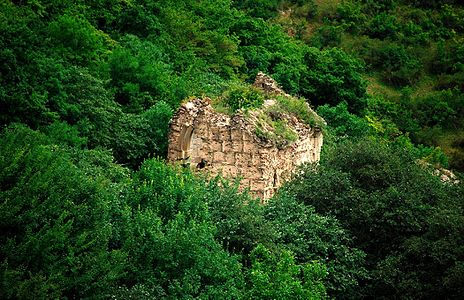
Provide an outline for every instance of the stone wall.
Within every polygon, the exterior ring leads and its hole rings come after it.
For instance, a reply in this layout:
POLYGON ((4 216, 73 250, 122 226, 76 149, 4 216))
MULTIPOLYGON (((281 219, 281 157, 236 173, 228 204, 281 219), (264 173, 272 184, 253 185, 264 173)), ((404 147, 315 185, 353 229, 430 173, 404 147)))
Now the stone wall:
POLYGON ((317 128, 312 128, 300 122, 295 117, 291 117, 290 123, 299 136, 298 140, 285 147, 280 149, 270 142, 258 138, 255 134, 256 127, 253 122, 253 112, 246 117, 240 112, 232 116, 215 112, 210 103, 209 98, 191 100, 183 104, 171 120, 168 155, 170 161, 188 165, 193 169, 208 172, 212 175, 221 174, 226 177, 231 178, 242 177, 241 188, 247 188, 264 202, 272 196, 277 188, 294 172, 297 166, 306 162, 318 162, 323 139, 321 131, 317 128))

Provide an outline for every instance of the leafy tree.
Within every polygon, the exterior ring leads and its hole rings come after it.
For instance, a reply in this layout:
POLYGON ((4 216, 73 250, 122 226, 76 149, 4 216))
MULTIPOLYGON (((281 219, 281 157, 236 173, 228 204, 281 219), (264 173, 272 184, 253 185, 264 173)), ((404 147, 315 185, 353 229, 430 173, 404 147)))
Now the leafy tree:
POLYGON ((238 182, 229 182, 218 177, 213 180, 208 181, 205 187, 204 196, 209 207, 213 223, 217 226, 216 238, 229 252, 238 254, 244 257, 250 254, 252 250, 260 244, 270 248, 274 245, 276 237, 274 229, 271 223, 266 221, 264 214, 264 208, 260 203, 260 199, 253 198, 250 194, 238 191, 238 182))
POLYGON ((331 25, 324 25, 319 28, 318 29, 317 33, 312 40, 312 45, 319 48, 336 47, 340 45, 341 39, 341 35, 342 31, 340 27, 331 25))
POLYGON ((331 217, 325 217, 317 214, 312 206, 307 206, 285 192, 281 192, 265 206, 265 218, 275 227, 276 237, 275 243, 294 253, 296 262, 303 264, 311 264, 316 261, 326 266, 328 274, 323 281, 329 295, 336 298, 356 298, 360 296, 358 286, 359 282, 365 279, 366 273, 364 266, 364 253, 354 247, 351 239, 337 221, 331 217))
POLYGON ((74 151, 55 145, 44 135, 33 131, 23 126, 13 126, 4 130, 1 135, 0 212, 1 241, 0 251, 1 297, 6 299, 27 298, 70 298, 103 295, 109 292, 123 276, 126 263, 126 255, 118 249, 108 250, 109 241, 114 227, 110 220, 110 207, 122 180, 127 179, 127 172, 118 166, 111 165, 111 157, 107 153, 95 151, 74 151), (99 169, 96 165, 97 157, 100 165, 106 167, 99 169), (79 156, 78 162, 73 162, 79 156))
POLYGON ((246 293, 245 298, 254 299, 275 299, 279 298, 286 299, 323 299, 326 295, 324 286, 322 282, 327 273, 323 265, 313 262, 304 266, 295 265, 295 261, 290 252, 285 250, 278 254, 274 254, 262 245, 258 245, 251 253, 251 266, 248 275, 249 286, 246 293))
POLYGON ((263 0, 256 1, 246 0, 242 0, 240 1, 234 1, 234 6, 239 9, 245 11, 247 15, 253 16, 253 17, 266 19, 275 16, 277 13, 277 7, 280 1, 281 0, 273 0, 269 1, 263 0))
POLYGON ((445 4, 450 4, 458 2, 455 0, 433 0, 429 1, 421 0, 416 0, 411 2, 413 3, 413 4, 420 7, 429 8, 434 8, 439 7, 445 4))
POLYGON ((385 11, 389 11, 393 9, 398 5, 398 1, 396 0, 382 0, 378 1, 370 0, 362 0, 363 6, 363 10, 370 14, 377 14, 385 11))
POLYGON ((438 92, 434 92, 424 97, 418 97, 413 105, 414 117, 422 128, 425 127, 432 127, 438 125, 443 127, 454 128, 460 127, 463 121, 461 116, 464 111, 464 107, 462 99, 464 99, 461 93, 456 90, 445 90, 438 92))
MULTIPOLYGON (((155 160, 147 160, 136 174, 132 186, 126 191, 124 196, 132 209, 130 226, 126 226, 120 235, 129 255, 132 259, 132 269, 126 277, 126 288, 118 289, 115 295, 125 295, 146 294, 170 297, 207 297, 238 298, 274 297, 278 296, 307 298, 310 294, 315 300, 325 296, 326 273, 324 265, 314 260, 322 260, 324 254, 316 253, 306 260, 295 260, 290 251, 276 246, 275 242, 277 229, 281 224, 270 214, 265 217, 263 207, 246 193, 237 193, 237 185, 230 185, 225 180, 218 185, 219 177, 212 181, 195 178, 189 171, 166 166, 163 162, 155 160), (240 261, 244 269, 240 272, 240 261)), ((318 232, 314 234, 323 238, 324 232, 318 232)), ((316 226, 317 221, 310 219, 309 223, 316 226)), ((295 227, 299 226, 296 220, 292 220, 295 227)))
MULTIPOLYGON (((333 149, 317 169, 307 168, 289 187, 290 191, 296 193, 299 200, 309 205, 314 205, 317 212, 337 217, 346 228, 353 234, 356 245, 367 254, 368 269, 371 277, 364 291, 367 295, 376 295, 380 297, 390 297, 394 295, 420 295, 425 298, 448 294, 455 295, 462 287, 452 279, 453 285, 443 286, 449 275, 459 271, 460 257, 462 250, 459 246, 460 237, 451 233, 447 237, 448 245, 441 244, 441 239, 435 230, 436 226, 446 228, 448 223, 443 220, 452 220, 455 225, 461 217, 461 200, 450 206, 458 209, 445 210, 449 203, 462 198, 456 195, 462 192, 462 186, 444 184, 428 170, 418 164, 410 153, 400 149, 380 143, 376 140, 367 140, 344 143, 333 149), (441 257, 450 257, 445 261, 416 258, 409 255, 410 251, 419 251, 416 247, 418 241, 443 245, 432 252, 441 257), (437 214, 442 214, 443 219, 437 219, 437 214), (426 271, 434 269, 433 274, 426 271)), ((457 224, 456 230, 460 230, 457 224)))
POLYGON ((419 78, 422 67, 421 63, 415 56, 410 48, 407 48, 402 45, 397 43, 383 42, 384 43, 373 44, 366 54, 365 59, 369 66, 369 67, 379 71, 384 81, 395 86, 401 86, 410 85, 416 82, 419 78))
POLYGON ((360 2, 343 1, 337 8, 336 20, 344 25, 348 31, 355 33, 359 32, 363 28, 366 21, 366 16, 362 12, 362 7, 360 2))
MULTIPOLYGON (((246 193, 237 192, 237 185, 232 185, 217 178, 207 184, 202 194, 209 208, 213 223, 217 225, 216 239, 230 252, 240 255, 245 266, 250 267, 246 272, 253 272, 252 262, 256 249, 262 247, 272 261, 279 261, 286 257, 293 257, 295 268, 305 268, 309 265, 315 267, 324 266, 329 274, 320 279, 326 288, 329 295, 336 297, 354 297, 359 294, 356 289, 359 283, 365 276, 363 253, 354 248, 352 241, 335 219, 320 216, 315 213, 314 209, 296 201, 294 197, 284 193, 270 199, 267 205, 263 206, 259 204, 259 199, 253 199, 246 193), (314 265, 317 260, 318 264, 314 265)), ((246 285, 250 289, 254 289, 253 293, 258 293, 257 283, 248 277, 246 285)), ((303 279, 297 276, 294 284, 301 285, 298 281, 303 279)), ((259 292, 266 293, 273 293, 266 288, 259 292)), ((265 278, 270 279, 273 275, 266 273, 265 278)), ((289 263, 281 261, 285 267, 289 263)))
MULTIPOLYGON (((312 265, 316 261, 327 269, 328 274, 321 279, 329 295, 335 297, 356 297, 358 284, 365 278, 366 274, 364 267, 364 254, 353 246, 352 240, 344 231, 334 218, 324 217, 315 213, 314 209, 299 202, 291 195, 284 193, 278 195, 269 201, 267 205, 263 206, 259 204, 259 199, 252 199, 248 194, 237 192, 237 185, 232 185, 217 178, 207 184, 203 194, 209 207, 213 222, 217 227, 216 238, 230 252, 241 255, 244 266, 250 266, 250 255, 252 258, 257 248, 264 247, 259 251, 264 251, 274 259, 278 260, 282 259, 282 255, 294 257, 295 268, 305 267, 307 264, 312 265)), ((271 293, 267 288, 262 293, 271 293)))
POLYGON ((63 15, 58 17, 55 21, 50 22, 47 29, 52 39, 54 55, 58 54, 62 57, 71 62, 80 65, 86 65, 99 59, 104 55, 107 50, 105 46, 105 35, 92 26, 87 20, 81 17, 80 18, 72 15, 63 15))
POLYGON ((370 130, 368 122, 364 119, 352 114, 348 111, 348 106, 346 102, 342 102, 337 105, 333 107, 327 104, 317 107, 317 113, 327 122, 330 133, 337 137, 341 138, 345 137, 354 138, 361 137, 369 135, 370 130))
POLYGON ((241 279, 240 265, 235 257, 228 254, 214 238, 215 228, 211 222, 208 207, 202 198, 202 186, 191 174, 168 167, 163 162, 156 160, 149 160, 143 164, 139 172, 135 174, 133 184, 127 191, 125 197, 132 209, 130 227, 126 229, 124 247, 132 259, 132 267, 127 277, 126 284, 142 284, 152 289, 159 289, 164 294, 173 298, 196 297, 216 297, 220 295, 229 299, 238 298, 241 285, 241 279))
POLYGON ((128 35, 122 41, 123 47, 117 49, 113 52, 109 62, 112 86, 116 87, 116 101, 120 103, 131 112, 139 112, 154 104, 155 99, 164 98, 169 95, 168 84, 171 79, 170 74, 170 65, 165 62, 166 58, 162 50, 154 44, 148 41, 142 41, 138 38, 134 36, 128 35))
POLYGON ((336 48, 320 51, 314 48, 310 48, 305 56, 305 60, 307 71, 302 77, 301 88, 302 95, 314 104, 326 104, 335 105, 345 100, 351 112, 359 113, 365 107, 366 101, 366 85, 361 76, 362 64, 341 50, 336 48))

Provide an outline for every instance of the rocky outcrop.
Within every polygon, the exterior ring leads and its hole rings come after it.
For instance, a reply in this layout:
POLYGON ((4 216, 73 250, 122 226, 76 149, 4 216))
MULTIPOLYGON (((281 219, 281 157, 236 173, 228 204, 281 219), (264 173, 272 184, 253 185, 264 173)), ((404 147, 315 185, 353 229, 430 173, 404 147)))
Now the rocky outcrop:
MULTIPOLYGON (((172 162, 177 162, 196 170, 200 170, 214 175, 221 174, 226 177, 233 178, 241 177, 241 189, 248 188, 251 192, 265 201, 270 198, 281 185, 283 181, 287 180, 300 164, 307 162, 315 162, 319 160, 323 138, 321 130, 316 127, 312 128, 300 121, 295 116, 286 116, 288 125, 297 133, 298 139, 287 145, 279 147, 274 143, 256 135, 256 114, 260 111, 244 112, 239 112, 232 116, 216 112, 211 105, 211 100, 207 98, 199 98, 183 103, 171 121, 169 139, 168 159, 172 162)), ((268 79, 262 83, 261 88, 276 91, 281 91, 276 84, 271 84, 268 79)))
POLYGON ((443 183, 457 184, 461 183, 460 182, 457 176, 451 171, 447 169, 442 168, 438 168, 434 170, 433 174, 436 176, 438 176, 443 183))

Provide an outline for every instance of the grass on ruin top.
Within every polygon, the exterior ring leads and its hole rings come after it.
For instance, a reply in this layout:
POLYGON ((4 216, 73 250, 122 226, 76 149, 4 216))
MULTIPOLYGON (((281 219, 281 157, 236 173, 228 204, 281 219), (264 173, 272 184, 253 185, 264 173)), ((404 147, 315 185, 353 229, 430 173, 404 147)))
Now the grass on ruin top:
POLYGON ((272 142, 277 147, 281 149, 289 145, 298 140, 298 135, 294 128, 289 123, 290 117, 295 117, 301 122, 314 127, 322 128, 325 124, 324 120, 315 113, 310 107, 305 99, 286 95, 282 95, 268 94, 253 86, 241 83, 234 83, 218 97, 215 97, 212 101, 212 106, 217 112, 226 114, 232 116, 237 113, 243 113, 244 117, 254 124, 256 136, 263 140, 272 142), (272 101, 265 104, 266 99, 272 101))
POLYGON ((269 112, 276 112, 284 113, 295 116, 297 118, 302 122, 313 127, 323 128, 326 122, 313 110, 311 108, 304 98, 298 98, 290 96, 285 96, 281 95, 276 97, 275 96, 276 104, 273 105, 266 108, 269 112))
POLYGON ((268 94, 257 88, 251 85, 240 83, 232 83, 221 95, 212 99, 212 106, 217 112, 226 114, 231 116, 239 111, 258 110, 262 110, 267 114, 285 114, 294 116, 300 120, 300 121, 313 127, 323 127, 324 120, 313 111, 307 103, 305 99, 291 96, 268 94), (274 105, 263 106, 265 99, 274 100, 274 105))
POLYGON ((289 145, 298 140, 298 135, 296 131, 289 125, 287 120, 278 118, 267 113, 263 111, 259 111, 257 115, 255 115, 255 132, 256 136, 262 140, 272 142, 276 147, 280 149, 284 148, 289 145))

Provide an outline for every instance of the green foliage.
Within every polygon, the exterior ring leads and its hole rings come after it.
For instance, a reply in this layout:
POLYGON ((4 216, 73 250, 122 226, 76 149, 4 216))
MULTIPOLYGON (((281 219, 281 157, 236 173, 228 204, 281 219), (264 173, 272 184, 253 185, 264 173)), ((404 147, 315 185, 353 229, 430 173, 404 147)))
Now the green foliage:
POLYGON ((128 35, 122 41, 123 47, 117 49, 113 52, 109 62, 112 86, 116 87, 116 100, 127 108, 130 112, 139 112, 154 104, 154 100, 163 97, 169 96, 168 88, 170 79, 170 66, 163 60, 166 60, 161 49, 149 41, 142 41, 134 36, 128 35))
POLYGON ((240 109, 258 108, 263 104, 264 100, 264 96, 263 92, 256 88, 252 86, 241 84, 232 84, 224 93, 221 100, 221 103, 230 108, 234 112, 240 109))
POLYGON ((430 242, 440 244, 441 236, 434 234, 435 226, 447 229, 448 220, 453 220, 453 230, 460 228, 459 221, 462 214, 460 197, 455 193, 462 193, 462 186, 444 184, 427 169, 417 163, 412 155, 401 149, 381 143, 377 140, 366 140, 358 142, 346 142, 334 148, 317 169, 307 168, 303 174, 297 176, 289 188, 304 203, 315 206, 317 212, 337 217, 346 228, 353 234, 357 246, 366 253, 370 279, 364 292, 368 295, 376 295, 380 297, 389 297, 393 295, 413 297, 419 295, 426 298, 449 294, 454 295, 462 288, 460 285, 446 286, 442 283, 447 280, 448 276, 460 262, 459 253, 460 236, 450 232, 446 233, 448 244, 433 250, 434 255, 450 258, 445 260, 423 259, 418 256, 410 255, 411 251, 419 251, 427 248, 413 248, 413 241, 431 239, 430 242), (437 221, 435 213, 442 214, 442 221, 437 221), (446 210, 449 205, 457 209, 446 210))
MULTIPOLYGON (((313 209, 298 202, 288 194, 283 193, 269 200, 268 204, 264 206, 260 205, 259 199, 252 199, 248 194, 237 192, 237 185, 232 185, 217 178, 207 184, 207 188, 203 196, 208 204, 214 223, 217 227, 216 238, 228 251, 242 255, 246 266, 251 265, 251 269, 245 270, 249 276, 253 269, 253 256, 257 253, 256 247, 261 248, 259 252, 264 251, 271 261, 275 262, 273 267, 269 267, 262 262, 259 272, 255 275, 261 277, 248 277, 247 290, 253 290, 253 294, 260 293, 274 293, 267 287, 261 286, 262 290, 258 289, 257 279, 269 280, 275 276, 279 276, 275 283, 283 278, 290 281, 289 272, 282 273, 283 269, 278 270, 278 275, 272 273, 277 264, 295 269, 306 268, 310 265, 322 271, 322 265, 327 267, 328 274, 324 276, 322 281, 327 289, 328 294, 335 297, 351 296, 357 295, 357 285, 365 276, 363 253, 352 246, 352 241, 335 219, 323 217, 315 213, 313 209)), ((302 274, 298 273, 293 283, 289 281, 289 286, 300 288, 301 284, 313 282, 308 278, 302 282, 302 274)), ((282 292, 285 287, 279 285, 274 292, 282 292)), ((305 276, 309 273, 304 272, 305 276)))
POLYGON ((248 278, 250 286, 247 289, 246 298, 253 299, 276 299, 280 298, 287 299, 323 299, 326 295, 322 281, 327 274, 324 266, 314 262, 303 267, 296 265, 293 257, 289 251, 283 251, 276 255, 272 253, 262 245, 258 245, 251 254, 251 267, 249 271, 248 278))
POLYGON ((389 38, 394 38, 398 31, 398 27, 396 18, 386 13, 380 13, 371 20, 367 26, 368 30, 368 35, 374 38, 384 39, 389 38))
POLYGON ((280 1, 281 0, 260 0, 256 1, 250 0, 242 0, 240 1, 234 1, 234 6, 239 9, 245 11, 247 14, 257 18, 264 18, 264 19, 272 17, 277 14, 277 7, 280 1))
POLYGON ((366 60, 372 68, 379 69, 384 81, 396 86, 401 86, 410 85, 416 82, 420 74, 422 67, 419 60, 415 58, 413 53, 402 45, 399 44, 386 42, 386 43, 373 44, 366 60))
POLYGON ((152 107, 140 115, 130 114, 126 114, 122 115, 116 128, 114 128, 116 134, 109 145, 113 150, 113 152, 118 162, 127 164, 134 169, 138 168, 145 159, 155 156, 165 157, 167 155, 169 123, 173 113, 171 108, 165 102, 158 102, 152 107))
POLYGON ((283 120, 275 120, 274 123, 275 135, 279 137, 283 137, 281 138, 290 142, 290 143, 295 141, 298 139, 298 135, 294 131, 289 128, 287 123, 283 120))
POLYGON ((281 84, 288 93, 296 93, 301 89, 300 84, 300 79, 306 68, 303 59, 307 49, 304 45, 293 40, 285 34, 279 26, 267 23, 260 19, 241 18, 230 28, 237 36, 240 41, 239 47, 239 51, 241 55, 245 60, 246 69, 243 70, 247 77, 253 80, 256 74, 260 71, 270 74, 281 84))
POLYGON ((89 5, 95 4, 102 7, 99 10, 95 9, 87 11, 95 14, 95 18, 99 25, 103 25, 108 30, 115 29, 116 32, 123 32, 131 35, 135 35, 142 38, 147 38, 153 35, 157 36, 162 34, 162 25, 159 17, 160 13, 160 3, 148 0, 132 1, 126 1, 122 0, 114 1, 109 5, 104 2, 112 0, 102 0, 100 1, 96 1, 89 5), (98 14, 101 9, 105 11, 103 14, 98 14), (113 12, 106 12, 109 10, 113 10, 113 12))
POLYGON ((445 88, 460 87, 462 91, 462 79, 464 72, 464 54, 463 39, 458 39, 460 40, 454 39, 446 43, 440 42, 437 47, 437 53, 431 67, 431 71, 435 74, 442 75, 442 80, 440 80, 439 84, 441 88, 445 88))
MULTIPOLYGON (((1 167, 0 182, 1 190, 0 194, 1 270, 2 285, 0 289, 0 296, 5 299, 26 298, 42 298, 83 297, 87 295, 102 295, 107 293, 124 274, 126 255, 118 249, 108 249, 108 244, 114 227, 110 220, 111 204, 115 199, 119 183, 110 179, 109 172, 115 177, 128 178, 120 167, 105 168, 102 173, 96 172, 96 166, 91 162, 93 153, 86 151, 77 154, 51 143, 47 137, 22 126, 8 127, 1 135, 0 163, 1 167), (73 158, 78 155, 82 158, 78 164, 74 163, 73 158)), ((97 153, 104 158, 102 162, 111 165, 111 157, 105 153, 97 153)))
POLYGON ((47 106, 47 92, 38 83, 46 85, 55 78, 51 75, 42 77, 42 71, 43 67, 56 62, 51 59, 46 60, 45 55, 38 51, 42 45, 43 41, 40 37, 36 35, 35 30, 42 28, 42 24, 36 15, 34 15, 28 8, 18 9, 10 2, 2 4, 0 12, 0 22, 2 29, 0 37, 0 62, 1 83, 0 88, 0 101, 2 110, 0 119, 3 125, 13 122, 25 122, 35 125, 45 122, 53 118, 47 106))
POLYGON ((311 40, 313 46, 320 48, 332 47, 336 47, 340 45, 341 39, 342 29, 338 26, 328 25, 324 25, 319 28, 318 29, 317 34, 313 37, 312 42, 311 40))
POLYGON ((453 0, 433 0, 429 1, 421 0, 415 0, 411 2, 417 6, 427 8, 434 8, 439 7, 445 4, 452 4, 457 2, 459 1, 453 0))
MULTIPOLYGON (((326 253, 316 251, 311 247, 305 248, 303 240, 288 247, 301 250, 303 257, 296 261, 289 250, 279 249, 287 247, 288 240, 280 234, 280 218, 284 217, 288 207, 277 205, 268 210, 246 194, 237 192, 237 185, 230 185, 224 181, 218 186, 219 177, 210 182, 197 179, 185 170, 171 168, 159 161, 151 160, 146 162, 135 176, 133 184, 126 192, 124 198, 128 199, 131 207, 133 222, 124 227, 123 234, 126 238, 125 246, 133 263, 131 271, 126 276, 127 282, 138 282, 136 286, 119 289, 117 295, 152 295, 177 297, 209 297, 238 298, 242 295, 253 298, 264 296, 273 297, 277 296, 306 298, 310 295, 317 300, 325 296, 326 272, 324 265, 315 260, 326 260, 326 253), (229 251, 241 255, 245 268, 241 274, 238 257, 227 254, 219 244, 229 251), (274 243, 279 238, 279 247, 274 243)), ((309 231, 325 243, 331 243, 333 238, 326 238, 325 227, 335 221, 314 216, 306 220, 307 226, 321 228, 321 232, 309 231)), ((348 240, 334 237, 340 249, 333 252, 333 256, 341 259, 341 264, 352 264, 351 260, 347 261, 343 260, 344 255, 349 256, 351 251, 346 245, 348 240), (340 251, 348 252, 341 256, 340 251)), ((298 228, 301 220, 297 217, 287 221, 289 228, 298 228)), ((355 267, 361 257, 359 253, 354 251, 355 267)), ((341 230, 337 228, 333 234, 341 234, 341 230)))
POLYGON ((366 136, 370 134, 370 129, 366 120, 359 117, 353 114, 348 111, 348 106, 346 102, 342 102, 337 105, 338 106, 332 107, 329 105, 323 105, 318 107, 317 112, 328 124, 328 129, 330 133, 337 137, 341 138, 345 137, 356 138, 366 136))
POLYGON ((238 42, 237 37, 230 34, 235 18, 239 18, 245 17, 231 8, 231 1, 227 0, 218 0, 213 2, 181 1, 183 2, 167 1, 167 5, 159 6, 161 13, 163 25, 163 31, 167 34, 165 42, 167 46, 167 50, 172 58, 175 71, 185 71, 196 64, 201 65, 201 68, 218 74, 228 79, 233 78, 236 72, 243 65, 243 60, 239 54, 237 46, 238 42))
POLYGON ((56 143, 62 145, 67 145, 71 147, 75 147, 80 149, 84 147, 87 143, 87 138, 80 136, 78 130, 76 126, 72 126, 65 122, 54 122, 48 126, 43 129, 44 133, 52 139, 56 143))
POLYGON ((372 0, 362 0, 363 6, 363 10, 370 14, 377 14, 385 11, 389 11, 393 9, 397 6, 398 2, 397 0, 382 0, 378 1, 372 0))
POLYGON ((307 48, 294 43, 289 43, 286 45, 282 45, 284 48, 275 59, 272 63, 276 65, 271 72, 274 79, 281 84, 284 90, 292 94, 297 94, 301 92, 302 88, 302 77, 303 79, 307 68, 305 65, 304 58, 307 48))
POLYGON ((400 131, 414 133, 420 129, 420 125, 414 116, 414 111, 411 106, 413 102, 410 97, 409 91, 406 87, 403 91, 403 94, 398 102, 394 101, 389 101, 381 97, 369 97, 367 111, 368 113, 367 118, 371 120, 371 125, 373 125, 373 120, 379 120, 384 122, 384 129, 377 128, 376 131, 381 133, 385 136, 394 137, 402 132, 400 131))
MULTIPOLYGON (((374 0, 321 2, 294 0, 285 1, 175 0, 6 1, 0 3, 0 124, 0 298, 112 298, 116 299, 191 298, 323 298, 328 297, 342 298, 381 297, 424 298, 458 298, 463 294, 462 229, 463 220, 462 185, 443 184, 416 163, 417 157, 432 164, 447 165, 445 154, 452 155, 449 166, 462 169, 463 63, 464 10, 457 0, 422 1, 374 0), (320 167, 309 167, 264 207, 246 192, 240 192, 237 185, 218 178, 212 181, 148 158, 166 155, 169 119, 182 100, 193 95, 222 98, 232 110, 260 107, 265 97, 261 93, 239 82, 252 81, 259 70, 273 76, 287 92, 304 96, 328 122, 320 167), (138 171, 130 178, 128 170, 113 162, 112 153, 117 161, 138 171), (366 95, 365 75, 371 83, 366 95), (378 90, 391 92, 381 97, 378 90)), ((281 97, 260 116, 262 136, 280 141, 281 147, 297 138, 284 114, 296 116, 313 127, 321 125, 301 99, 281 97)))
POLYGON ((105 54, 105 36, 102 32, 97 30, 84 18, 70 15, 63 15, 48 24, 48 31, 51 37, 51 43, 55 45, 54 49, 56 54, 58 54, 70 62, 81 65, 98 60, 101 56, 105 54))
POLYGON ((287 113, 293 115, 305 123, 309 125, 322 128, 324 124, 324 120, 317 116, 314 112, 309 106, 305 99, 301 98, 290 97, 284 96, 276 96, 277 104, 270 107, 268 109, 270 112, 275 111, 279 111, 287 113))
POLYGON ((302 80, 301 90, 302 94, 305 98, 310 100, 312 104, 328 104, 335 105, 343 101, 347 102, 350 112, 359 112, 365 107, 366 97, 366 85, 360 73, 363 67, 359 61, 351 57, 343 51, 336 48, 320 51, 311 47, 305 57, 305 62, 307 67, 307 71, 302 80))
POLYGON ((201 197, 202 186, 196 183, 192 175, 184 174, 180 177, 178 171, 167 167, 162 161, 151 160, 146 162, 135 176, 134 184, 128 189, 126 196, 132 209, 131 225, 123 248, 127 250, 132 260, 133 265, 130 273, 127 277, 128 282, 140 283, 153 289, 158 288, 171 297, 175 298, 192 297, 215 297, 220 294, 229 299, 238 297, 241 280, 240 265, 235 257, 229 255, 214 239, 215 227, 209 220, 208 207, 201 197))
POLYGON ((316 214, 313 207, 307 206, 285 192, 281 192, 265 206, 265 216, 273 225, 276 230, 276 243, 293 252, 298 263, 311 264, 318 261, 326 266, 328 273, 324 281, 329 295, 335 298, 359 298, 358 283, 365 279, 366 273, 364 266, 364 253, 353 247, 352 239, 335 219, 331 217, 326 217, 316 214))
POLYGON ((271 223, 266 221, 264 215, 264 208, 259 199, 254 198, 248 193, 238 191, 238 181, 232 183, 218 177, 208 181, 203 195, 210 209, 210 213, 213 221, 216 227, 216 238, 229 252, 247 256, 259 243, 267 247, 272 247, 275 242, 275 232, 271 223), (218 188, 220 186, 224 187, 222 189, 218 188))
POLYGON ((278 113, 267 113, 263 111, 259 111, 256 117, 255 132, 257 137, 264 141, 269 141, 276 145, 277 148, 282 149, 299 139, 298 138, 298 134, 288 125, 288 120, 284 118, 278 113))
POLYGON ((416 98, 413 104, 415 114, 414 119, 423 127, 431 127, 439 125, 443 127, 454 128, 460 127, 463 121, 462 117, 464 112, 464 101, 463 103, 464 96, 458 90, 445 90, 437 92, 431 93, 424 97, 416 98))
POLYGON ((362 13, 362 7, 359 2, 343 1, 337 8, 337 13, 336 20, 341 23, 345 26, 347 30, 354 33, 359 32, 360 28, 364 27, 365 17, 362 13))
POLYGON ((295 5, 294 9, 296 13, 304 17, 309 20, 310 19, 314 18, 317 14, 318 10, 318 6, 314 0, 287 0, 282 2, 284 6, 287 3, 295 5))

